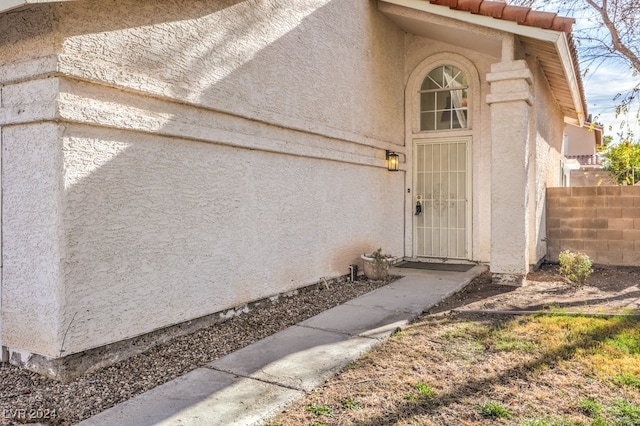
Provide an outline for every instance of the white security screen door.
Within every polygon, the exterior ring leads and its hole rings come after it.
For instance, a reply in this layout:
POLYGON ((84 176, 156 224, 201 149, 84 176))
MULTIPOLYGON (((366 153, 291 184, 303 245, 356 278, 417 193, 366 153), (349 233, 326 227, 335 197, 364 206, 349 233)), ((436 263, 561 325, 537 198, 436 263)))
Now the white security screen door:
POLYGON ((415 252, 418 257, 432 257, 458 259, 468 259, 468 235, 470 215, 469 206, 470 175, 468 157, 470 138, 456 138, 452 139, 432 141, 420 140, 415 141, 414 152, 415 173, 414 178, 414 208, 415 252))

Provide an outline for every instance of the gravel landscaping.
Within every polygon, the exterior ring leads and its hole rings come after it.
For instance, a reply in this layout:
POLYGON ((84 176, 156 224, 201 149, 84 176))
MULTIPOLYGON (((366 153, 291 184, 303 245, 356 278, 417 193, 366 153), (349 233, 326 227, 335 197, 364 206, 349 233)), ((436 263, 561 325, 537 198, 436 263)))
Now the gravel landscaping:
POLYGON ((327 286, 322 284, 294 294, 280 297, 269 305, 231 319, 221 324, 208 327, 192 334, 174 339, 147 352, 93 373, 82 376, 69 383, 64 384, 20 368, 6 364, 0 364, 0 425, 32 423, 71 425, 197 368, 225 355, 342 303, 371 291, 390 282, 362 280, 354 282, 346 282, 327 286))

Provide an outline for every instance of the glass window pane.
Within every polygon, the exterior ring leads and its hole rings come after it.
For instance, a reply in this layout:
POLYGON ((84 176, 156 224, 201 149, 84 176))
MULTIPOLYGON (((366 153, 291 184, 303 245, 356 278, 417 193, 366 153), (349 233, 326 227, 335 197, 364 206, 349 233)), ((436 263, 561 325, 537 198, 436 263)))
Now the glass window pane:
POLYGON ((426 76, 422 84, 421 89, 422 90, 432 90, 442 88, 442 85, 438 82, 441 80, 441 76, 439 79, 437 70, 438 69, 434 70, 426 76))
POLYGON ((450 92, 450 97, 451 103, 450 107, 458 109, 463 107, 466 108, 466 105, 467 101, 464 97, 464 91, 462 90, 454 90, 450 92))
POLYGON ((420 124, 421 130, 444 130, 468 128, 467 116, 468 100, 468 85, 466 76, 459 68, 449 65, 444 65, 431 70, 422 82, 421 91, 430 91, 426 93, 420 93, 420 113, 430 112, 434 115, 421 115, 420 124))
POLYGON ((432 111, 436 110, 436 93, 423 93, 420 95, 421 101, 421 112, 432 111))
POLYGON ((426 113, 421 113, 421 127, 420 125, 421 130, 436 130, 435 124, 436 120, 435 118, 436 114, 433 112, 428 112, 426 113))

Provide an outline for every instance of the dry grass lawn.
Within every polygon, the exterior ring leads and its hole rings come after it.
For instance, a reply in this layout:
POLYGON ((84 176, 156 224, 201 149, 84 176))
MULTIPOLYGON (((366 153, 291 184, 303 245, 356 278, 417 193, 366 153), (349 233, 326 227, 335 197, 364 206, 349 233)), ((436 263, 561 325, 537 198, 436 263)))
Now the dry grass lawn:
POLYGON ((636 317, 595 318, 558 315, 528 316, 499 316, 447 311, 429 315, 398 333, 315 392, 288 407, 286 411, 271 421, 271 426, 308 425, 459 425, 492 424, 544 426, 548 425, 640 425, 640 319, 636 317))

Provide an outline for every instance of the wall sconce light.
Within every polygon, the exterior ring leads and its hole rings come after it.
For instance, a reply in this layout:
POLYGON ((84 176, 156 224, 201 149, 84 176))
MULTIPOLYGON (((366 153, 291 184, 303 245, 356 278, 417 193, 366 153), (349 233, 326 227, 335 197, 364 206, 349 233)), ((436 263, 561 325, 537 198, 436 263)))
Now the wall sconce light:
POLYGON ((388 170, 391 171, 398 171, 399 169, 399 155, 396 153, 389 150, 386 150, 386 158, 388 162, 388 170))

